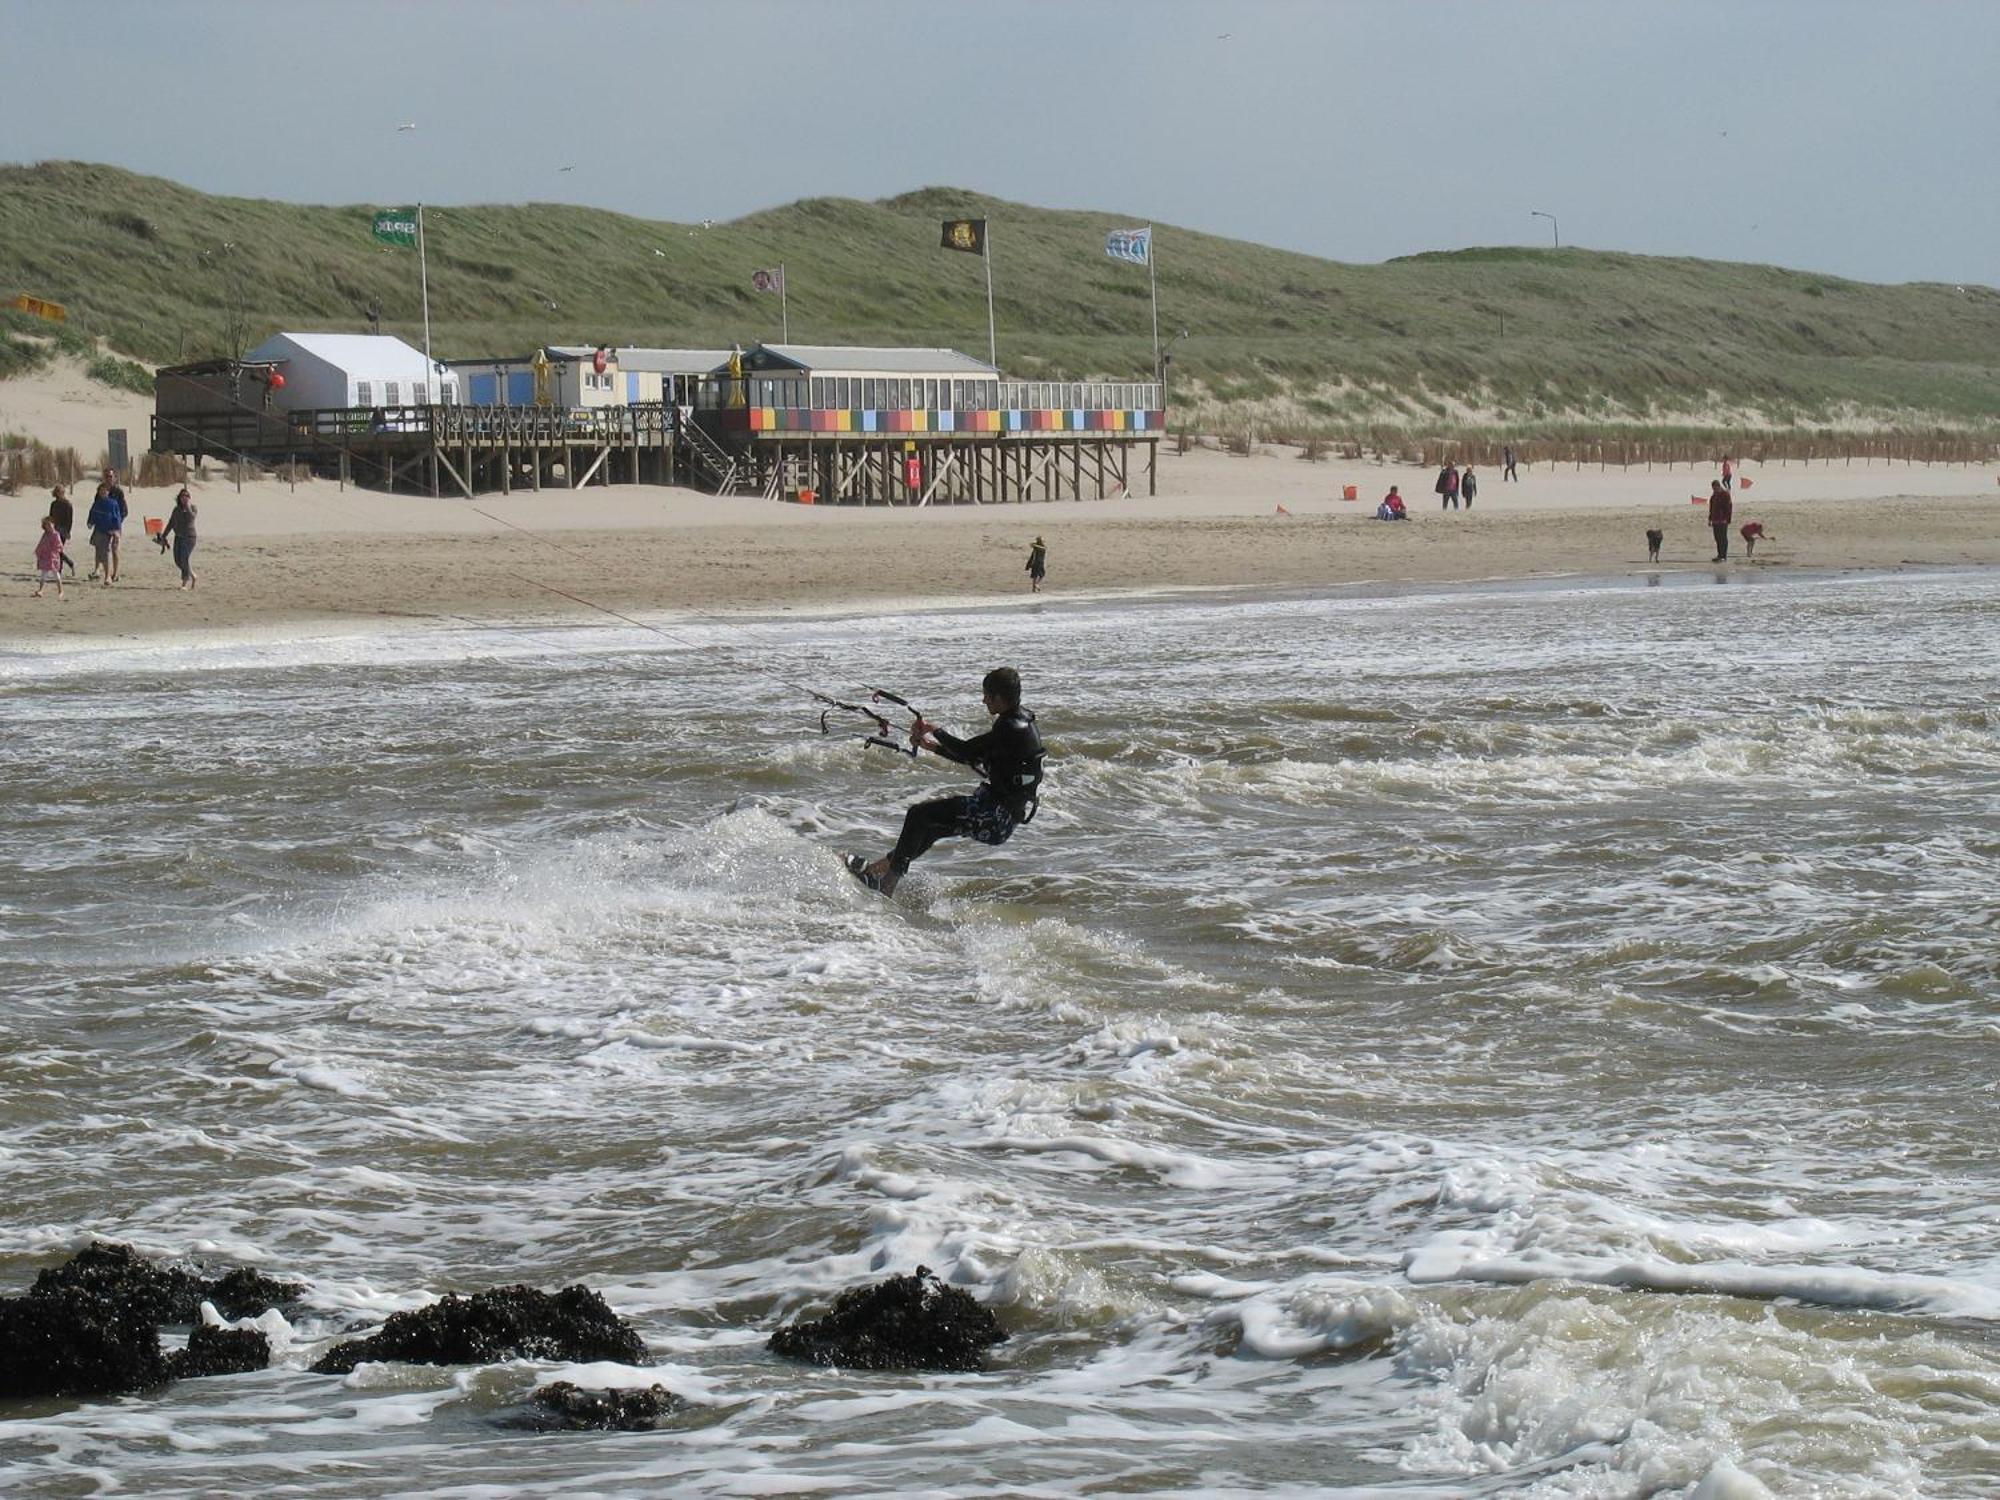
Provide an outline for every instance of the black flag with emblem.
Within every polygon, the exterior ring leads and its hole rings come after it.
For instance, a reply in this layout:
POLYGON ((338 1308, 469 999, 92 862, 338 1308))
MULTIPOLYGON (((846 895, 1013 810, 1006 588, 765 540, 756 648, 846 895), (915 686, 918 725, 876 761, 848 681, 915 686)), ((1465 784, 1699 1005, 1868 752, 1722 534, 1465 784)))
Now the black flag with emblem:
POLYGON ((944 220, 942 224, 941 249, 984 255, 987 223, 984 219, 944 220))

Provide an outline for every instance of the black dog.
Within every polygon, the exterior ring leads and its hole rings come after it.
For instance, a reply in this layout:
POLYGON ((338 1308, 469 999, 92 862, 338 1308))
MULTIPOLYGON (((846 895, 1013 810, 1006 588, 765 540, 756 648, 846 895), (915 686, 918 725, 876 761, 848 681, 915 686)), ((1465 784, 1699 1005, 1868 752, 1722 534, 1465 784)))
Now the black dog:
POLYGON ((1645 533, 1648 549, 1648 561, 1658 561, 1665 534, 1659 529, 1648 529, 1645 533))

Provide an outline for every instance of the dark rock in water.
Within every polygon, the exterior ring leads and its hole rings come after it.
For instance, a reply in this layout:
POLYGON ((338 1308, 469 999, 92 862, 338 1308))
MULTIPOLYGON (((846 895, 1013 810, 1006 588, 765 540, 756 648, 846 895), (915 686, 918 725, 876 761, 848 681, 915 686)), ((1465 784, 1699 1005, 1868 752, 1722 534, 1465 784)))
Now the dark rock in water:
POLYGON ((61 1266, 41 1271, 30 1290, 30 1297, 71 1290, 97 1295, 168 1326, 197 1324, 201 1301, 212 1301, 224 1318, 249 1317, 275 1306, 292 1315, 306 1292, 302 1285, 275 1280, 242 1266, 212 1280, 196 1270, 149 1261, 123 1243, 96 1241, 61 1266))
POLYGON ((552 1295, 520 1284, 477 1293, 468 1298, 450 1294, 429 1307, 393 1314, 376 1335, 338 1345, 310 1367, 316 1373, 346 1374, 365 1360, 436 1364, 484 1364, 511 1358, 537 1358, 578 1362, 609 1361, 630 1364, 643 1363, 646 1349, 637 1334, 611 1311, 599 1295, 578 1284, 552 1295))
POLYGON ((766 1345, 778 1354, 823 1365, 857 1369, 923 1369, 976 1372, 985 1368, 984 1348, 1007 1338, 991 1312, 962 1290, 943 1285, 927 1268, 921 1266, 912 1274, 840 1294, 827 1317, 778 1329, 766 1345))
POLYGON ((288 1318, 297 1315, 307 1289, 301 1284, 277 1280, 245 1267, 238 1267, 207 1284, 206 1296, 223 1318, 232 1320, 256 1316, 268 1309, 275 1308, 288 1318))
POLYGON ((530 1398, 538 1408, 535 1425, 553 1429, 633 1431, 651 1431, 685 1408, 686 1403, 657 1383, 645 1389, 585 1389, 564 1380, 534 1389, 530 1398))
POLYGON ((97 1241, 62 1266, 42 1270, 27 1295, 41 1297, 64 1292, 80 1292, 97 1297, 157 1324, 193 1324, 199 1320, 199 1305, 206 1295, 207 1282, 190 1271, 148 1261, 126 1244, 97 1241))
POLYGON ((166 1362, 169 1375, 174 1379, 252 1372, 268 1368, 270 1356, 269 1341, 265 1334, 255 1329, 240 1330, 201 1326, 194 1329, 186 1349, 170 1356, 166 1362))
POLYGON ((0 1298, 0 1398, 60 1396, 101 1396, 128 1393, 164 1383, 170 1377, 160 1351, 158 1321, 143 1310, 82 1290, 58 1287, 24 1297, 0 1298))

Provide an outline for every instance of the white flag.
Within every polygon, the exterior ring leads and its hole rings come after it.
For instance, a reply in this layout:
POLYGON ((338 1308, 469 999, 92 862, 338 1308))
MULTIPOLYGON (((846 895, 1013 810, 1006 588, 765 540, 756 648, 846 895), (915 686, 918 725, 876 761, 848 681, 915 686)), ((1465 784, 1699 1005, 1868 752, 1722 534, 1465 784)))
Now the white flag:
POLYGON ((777 268, 759 269, 753 272, 752 281, 753 288, 759 292, 783 294, 784 288, 784 275, 782 266, 777 268))
POLYGON ((1137 264, 1149 264, 1152 227, 1148 226, 1143 228, 1113 231, 1108 234, 1105 243, 1105 252, 1109 257, 1137 264))

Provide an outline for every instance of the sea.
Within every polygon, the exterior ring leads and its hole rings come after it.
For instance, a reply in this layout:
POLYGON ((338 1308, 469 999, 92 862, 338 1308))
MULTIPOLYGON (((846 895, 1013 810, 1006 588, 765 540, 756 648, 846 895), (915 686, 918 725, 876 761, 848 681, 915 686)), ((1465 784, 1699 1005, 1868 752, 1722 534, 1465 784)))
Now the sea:
POLYGON ((300 1280, 307 1305, 265 1318, 273 1367, 129 1396, 0 1405, 0 1494, 11 1496, 1524 1496, 1586 1500, 2000 1496, 2000 573, 1808 573, 1742 568, 1608 577, 1065 601, 806 617, 584 616, 570 622, 0 650, 0 1293, 97 1238, 300 1280), (962 767, 864 744, 862 716, 818 704, 886 689, 961 731, 983 727, 979 679, 1015 665, 1051 752, 1041 813, 1002 847, 941 843, 886 901, 845 874, 842 854, 884 852, 908 803, 970 786, 962 767), (305 1368, 330 1343, 441 1295, 511 1284, 591 1287, 644 1337, 649 1365, 305 1368), (771 1331, 919 1265, 989 1306, 1008 1333, 983 1374, 881 1373, 799 1365, 766 1350, 771 1331), (518 1423, 528 1391, 548 1381, 666 1387, 686 1405, 652 1433, 535 1432, 518 1423))

